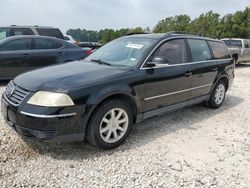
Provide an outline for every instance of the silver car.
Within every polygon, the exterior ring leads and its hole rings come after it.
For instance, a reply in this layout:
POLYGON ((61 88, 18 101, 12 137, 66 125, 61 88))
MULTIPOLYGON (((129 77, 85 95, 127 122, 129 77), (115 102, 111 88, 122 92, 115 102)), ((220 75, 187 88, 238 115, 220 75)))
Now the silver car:
POLYGON ((227 46, 231 54, 234 59, 236 64, 240 63, 249 62, 250 62, 250 39, 234 38, 226 38, 221 40, 227 45, 227 46))

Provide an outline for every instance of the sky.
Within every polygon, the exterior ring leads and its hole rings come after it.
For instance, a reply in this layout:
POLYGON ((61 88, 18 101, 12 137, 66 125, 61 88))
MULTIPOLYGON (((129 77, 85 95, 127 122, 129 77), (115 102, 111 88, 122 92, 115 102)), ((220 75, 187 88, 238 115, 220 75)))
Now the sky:
POLYGON ((148 27, 152 28, 161 20, 167 17, 183 14, 187 14, 193 19, 197 17, 201 14, 211 10, 218 13, 223 16, 229 13, 234 13, 239 10, 244 10, 248 5, 250 8, 250 0, 170 0, 92 0, 0 0, 0 26, 19 25, 32 25, 51 26, 60 28, 65 33, 70 28, 74 29, 78 28, 92 30, 98 30, 106 28, 116 29, 125 28, 132 28, 140 26, 144 28, 148 27))

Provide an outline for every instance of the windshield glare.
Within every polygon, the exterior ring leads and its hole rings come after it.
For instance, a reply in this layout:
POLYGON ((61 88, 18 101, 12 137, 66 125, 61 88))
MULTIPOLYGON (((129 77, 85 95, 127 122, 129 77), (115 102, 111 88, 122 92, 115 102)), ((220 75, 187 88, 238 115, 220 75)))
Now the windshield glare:
POLYGON ((97 60, 101 60, 106 62, 112 65, 113 66, 128 66, 130 67, 138 65, 138 64, 146 51, 153 45, 155 41, 154 39, 142 38, 136 38, 128 37, 126 38, 120 38, 110 42, 99 49, 95 51, 95 52, 85 59, 86 61, 97 60))

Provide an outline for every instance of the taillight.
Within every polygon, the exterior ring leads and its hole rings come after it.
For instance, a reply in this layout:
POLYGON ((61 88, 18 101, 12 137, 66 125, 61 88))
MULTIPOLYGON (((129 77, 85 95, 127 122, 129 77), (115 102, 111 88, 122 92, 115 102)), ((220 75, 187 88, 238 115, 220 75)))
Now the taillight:
POLYGON ((92 54, 92 50, 88 50, 84 52, 86 53, 84 54, 88 55, 92 54))

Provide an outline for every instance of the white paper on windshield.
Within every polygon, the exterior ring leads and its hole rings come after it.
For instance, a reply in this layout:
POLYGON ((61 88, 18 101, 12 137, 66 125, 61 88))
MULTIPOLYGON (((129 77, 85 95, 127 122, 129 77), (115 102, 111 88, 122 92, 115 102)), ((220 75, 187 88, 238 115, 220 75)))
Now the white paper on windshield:
POLYGON ((130 48, 139 49, 140 49, 145 45, 137 44, 130 43, 129 45, 128 43, 126 47, 130 48))

